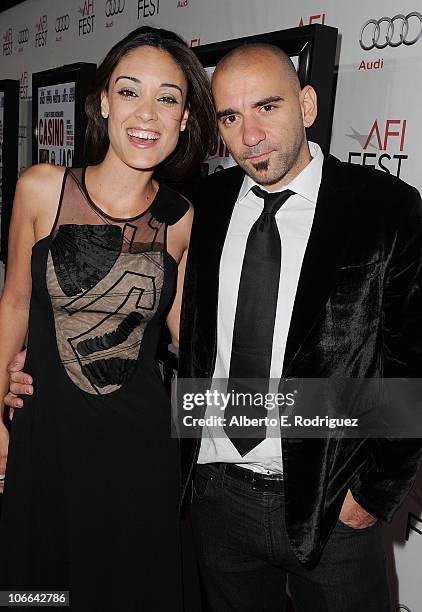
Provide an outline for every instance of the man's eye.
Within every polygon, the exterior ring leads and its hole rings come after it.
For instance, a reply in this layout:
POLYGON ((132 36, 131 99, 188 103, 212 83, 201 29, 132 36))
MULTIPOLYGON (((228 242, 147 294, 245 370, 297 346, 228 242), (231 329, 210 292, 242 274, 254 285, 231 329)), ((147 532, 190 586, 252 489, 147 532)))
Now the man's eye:
POLYGON ((223 118, 223 124, 225 125, 229 125, 233 124, 236 120, 236 116, 234 115, 230 115, 223 118))
POLYGON ((134 91, 127 89, 123 89, 121 90, 117 93, 123 97, 136 97, 136 93, 134 91))
POLYGON ((163 96, 159 98, 159 101, 161 101, 165 103, 165 104, 169 104, 171 105, 176 104, 179 102, 172 96, 163 96))
POLYGON ((266 112, 270 112, 274 108, 272 104, 267 104, 262 107, 266 112))

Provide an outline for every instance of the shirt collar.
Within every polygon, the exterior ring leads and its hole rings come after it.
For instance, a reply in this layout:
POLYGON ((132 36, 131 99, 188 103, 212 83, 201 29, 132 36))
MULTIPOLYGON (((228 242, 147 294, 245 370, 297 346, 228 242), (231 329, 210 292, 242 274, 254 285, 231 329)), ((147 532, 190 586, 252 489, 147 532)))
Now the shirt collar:
MULTIPOLYGON (((316 205, 321 180, 324 155, 318 143, 308 142, 312 159, 308 165, 287 185, 275 192, 279 192, 289 189, 316 205)), ((265 187, 259 185, 246 174, 238 196, 238 202, 246 197, 251 189, 256 185, 265 190, 265 187)))

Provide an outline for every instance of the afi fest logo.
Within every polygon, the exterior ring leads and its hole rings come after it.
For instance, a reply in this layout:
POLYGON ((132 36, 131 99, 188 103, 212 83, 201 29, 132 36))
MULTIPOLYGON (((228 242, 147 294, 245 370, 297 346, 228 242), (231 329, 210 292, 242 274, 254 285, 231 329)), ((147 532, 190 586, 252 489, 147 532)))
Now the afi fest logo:
POLYGON ((79 13, 81 14, 81 18, 79 20, 79 36, 83 36, 90 35, 94 30, 95 17, 94 6, 94 0, 85 0, 83 6, 79 8, 79 13))
POLYGON ((47 15, 42 15, 36 23, 35 42, 35 47, 41 47, 46 46, 47 42, 47 34, 48 30, 47 25, 47 15))
POLYGON ((308 20, 308 22, 302 18, 300 20, 298 27, 302 27, 306 25, 311 25, 316 23, 325 24, 326 13, 321 13, 319 14, 311 15, 308 20))
POLYGON ((4 34, 3 37, 3 56, 7 56, 12 55, 13 51, 13 32, 12 28, 8 28, 4 34))
POLYGON ((112 17, 116 17, 124 12, 125 8, 125 0, 106 0, 104 8, 105 15, 108 20, 105 25, 106 29, 107 28, 113 27, 114 23, 112 17))
POLYGON ((159 14, 160 8, 160 0, 138 0, 138 20, 153 17, 159 14))
POLYGON ((62 39, 62 34, 70 29, 70 18, 69 14, 65 14, 56 18, 55 22, 56 42, 60 42, 62 39))
POLYGON ((408 155, 404 153, 406 137, 407 119, 388 119, 384 122, 380 122, 376 119, 370 128, 368 135, 361 134, 356 130, 352 128, 352 133, 346 135, 358 142, 362 150, 358 151, 350 151, 348 157, 348 162, 367 166, 376 167, 389 174, 393 174, 400 178, 403 162, 408 159, 408 155), (391 149, 396 149, 394 154, 391 149))
POLYGON ((24 100, 28 99, 28 90, 29 82, 28 73, 29 72, 25 71, 21 73, 20 82, 20 100, 24 100))
POLYGON ((420 39, 422 35, 422 14, 416 11, 406 14, 398 14, 392 17, 382 17, 379 19, 370 19, 366 21, 361 30, 359 42, 361 47, 364 51, 370 51, 375 49, 380 50, 387 48, 387 47, 394 48, 402 46, 411 46, 417 43, 420 39))
POLYGON ((19 47, 18 48, 18 52, 22 52, 23 51, 23 47, 25 44, 29 42, 29 30, 28 28, 24 28, 18 32, 18 43, 19 47))

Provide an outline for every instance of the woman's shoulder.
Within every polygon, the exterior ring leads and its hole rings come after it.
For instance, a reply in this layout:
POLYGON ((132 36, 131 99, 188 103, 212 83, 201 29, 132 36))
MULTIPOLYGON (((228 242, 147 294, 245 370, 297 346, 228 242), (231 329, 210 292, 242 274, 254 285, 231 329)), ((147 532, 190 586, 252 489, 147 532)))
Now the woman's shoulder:
POLYGON ((46 163, 39 163, 41 164, 36 164, 24 170, 21 174, 18 182, 18 186, 27 191, 36 193, 54 191, 62 182, 65 170, 64 167, 46 163))
POLYGON ((18 207, 22 207, 33 216, 37 218, 49 214, 50 209, 54 210, 60 196, 65 170, 66 168, 49 164, 44 163, 34 165, 24 170, 20 176, 17 184, 15 201, 18 207))
POLYGON ((173 225, 177 223, 186 216, 190 216, 193 212, 192 205, 186 197, 173 188, 165 184, 161 183, 159 187, 158 196, 154 202, 151 212, 156 219, 169 225, 173 225))

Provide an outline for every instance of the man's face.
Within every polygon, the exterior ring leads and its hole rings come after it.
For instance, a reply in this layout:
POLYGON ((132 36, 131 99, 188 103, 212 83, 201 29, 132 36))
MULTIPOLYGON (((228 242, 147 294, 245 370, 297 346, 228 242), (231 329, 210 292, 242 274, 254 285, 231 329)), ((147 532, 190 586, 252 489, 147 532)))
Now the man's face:
POLYGON ((315 117, 316 107, 310 117, 308 95, 315 95, 311 87, 300 91, 279 59, 270 52, 262 50, 255 50, 249 52, 242 62, 231 62, 216 72, 213 81, 213 91, 221 136, 236 161, 255 182, 266 186, 270 191, 278 189, 292 180, 306 165, 310 159, 305 133, 304 125, 311 125, 315 117))

